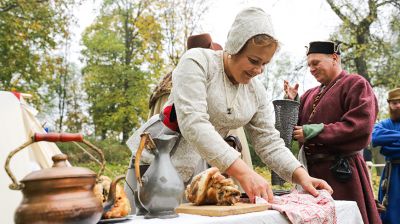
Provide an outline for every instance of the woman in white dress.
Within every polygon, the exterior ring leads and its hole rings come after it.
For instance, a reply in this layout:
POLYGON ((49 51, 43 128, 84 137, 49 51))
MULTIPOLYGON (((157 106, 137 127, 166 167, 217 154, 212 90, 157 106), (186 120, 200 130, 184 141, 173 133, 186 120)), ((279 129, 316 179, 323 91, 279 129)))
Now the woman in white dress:
MULTIPOLYGON (((270 18, 261 8, 246 8, 238 14, 229 32, 224 51, 215 51, 208 49, 196 48, 188 50, 182 57, 172 75, 173 89, 166 105, 174 105, 177 121, 182 138, 172 157, 173 164, 187 185, 192 177, 206 168, 205 161, 238 180, 252 202, 257 195, 271 202, 274 198, 271 188, 265 179, 245 164, 238 152, 227 144, 224 140, 229 131, 243 126, 247 132, 256 152, 264 162, 286 181, 297 183, 314 196, 318 195, 317 189, 325 189, 332 192, 331 188, 325 181, 311 177, 286 147, 278 132, 274 127, 273 120, 274 115, 266 99, 267 94, 265 88, 255 76, 263 73, 265 65, 269 63, 278 48, 278 42, 274 36, 270 18)), ((141 163, 150 163, 152 158, 143 154, 141 163)), ((165 124, 172 129, 175 125, 165 124)))

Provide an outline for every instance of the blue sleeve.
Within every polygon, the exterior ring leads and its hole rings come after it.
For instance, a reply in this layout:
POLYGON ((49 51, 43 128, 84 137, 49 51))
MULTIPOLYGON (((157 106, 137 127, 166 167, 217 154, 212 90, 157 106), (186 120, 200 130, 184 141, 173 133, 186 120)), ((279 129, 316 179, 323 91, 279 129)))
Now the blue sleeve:
POLYGON ((377 146, 392 146, 393 143, 400 143, 400 131, 393 130, 386 128, 383 124, 383 122, 379 122, 381 123, 376 124, 372 133, 372 144, 374 147, 377 146))
POLYGON ((381 154, 382 154, 387 157, 389 157, 398 158, 400 155, 400 144, 399 142, 395 142, 389 146, 385 146, 381 148, 381 154))

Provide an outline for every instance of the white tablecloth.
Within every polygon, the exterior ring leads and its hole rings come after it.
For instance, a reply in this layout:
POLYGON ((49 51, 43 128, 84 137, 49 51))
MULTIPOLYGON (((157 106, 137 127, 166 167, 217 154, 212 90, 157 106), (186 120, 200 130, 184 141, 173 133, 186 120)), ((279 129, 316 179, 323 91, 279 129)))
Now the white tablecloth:
MULTIPOLYGON (((288 219, 277 211, 273 210, 268 210, 266 211, 249 213, 245 214, 227 216, 219 217, 214 217, 195 215, 183 214, 179 214, 179 217, 170 219, 144 219, 143 216, 138 217, 133 215, 130 220, 123 223, 140 224, 227 224, 225 223, 234 224, 240 224, 244 223, 259 224, 271 223, 278 224, 285 224, 290 223, 288 219)), ((357 205, 356 202, 350 201, 335 201, 337 219, 337 223, 340 224, 350 223, 355 224, 363 224, 362 218, 357 205)))

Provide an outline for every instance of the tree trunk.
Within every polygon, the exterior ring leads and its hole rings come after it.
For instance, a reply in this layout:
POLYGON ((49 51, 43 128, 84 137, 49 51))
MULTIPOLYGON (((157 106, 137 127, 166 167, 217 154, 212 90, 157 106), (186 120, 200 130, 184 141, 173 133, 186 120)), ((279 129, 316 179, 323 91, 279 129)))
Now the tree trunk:
POLYGON ((101 130, 101 140, 105 140, 107 136, 106 137, 107 131, 108 130, 103 130, 105 129, 101 130))
POLYGON ((123 129, 124 129, 122 133, 123 134, 121 142, 121 144, 123 144, 127 141, 129 137, 129 133, 130 131, 128 127, 126 126, 124 126, 123 129))
POLYGON ((369 76, 366 62, 362 56, 360 57, 356 57, 354 60, 357 69, 357 73, 365 78, 369 82, 370 82, 370 78, 369 76))

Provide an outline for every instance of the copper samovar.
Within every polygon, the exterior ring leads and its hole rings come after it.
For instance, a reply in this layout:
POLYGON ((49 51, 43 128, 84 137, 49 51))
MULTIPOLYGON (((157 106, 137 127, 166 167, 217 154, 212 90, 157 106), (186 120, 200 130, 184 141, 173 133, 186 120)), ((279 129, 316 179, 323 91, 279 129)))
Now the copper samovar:
POLYGON ((22 190, 23 196, 23 200, 16 210, 14 218, 15 224, 28 223, 32 224, 39 223, 97 223, 100 219, 103 212, 103 208, 101 202, 94 196, 93 189, 96 183, 96 177, 100 176, 104 169, 105 160, 102 151, 84 139, 81 134, 70 134, 50 133, 48 134, 36 134, 28 141, 10 153, 6 161, 5 166, 6 171, 13 182, 9 188, 13 190, 22 190), (41 141, 58 142, 67 142, 71 141, 82 142, 95 151, 100 155, 102 165, 98 175, 89 169, 78 167, 69 167, 67 164, 67 156, 63 154, 59 154, 52 157, 54 162, 53 167, 32 172, 23 178, 19 183, 10 170, 9 165, 11 158, 18 152, 32 143, 41 141))

